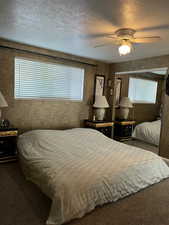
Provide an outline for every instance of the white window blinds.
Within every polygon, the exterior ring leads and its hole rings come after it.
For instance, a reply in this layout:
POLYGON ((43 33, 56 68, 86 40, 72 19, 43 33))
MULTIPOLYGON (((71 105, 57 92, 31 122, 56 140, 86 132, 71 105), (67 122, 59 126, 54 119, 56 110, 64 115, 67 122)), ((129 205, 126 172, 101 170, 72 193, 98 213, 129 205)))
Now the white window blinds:
POLYGON ((26 98, 31 99, 36 98, 34 99, 41 98, 53 98, 60 99, 73 100, 82 101, 83 97, 84 69, 70 66, 66 66, 61 64, 53 64, 42 62, 28 60, 20 58, 15 58, 15 98, 26 98))
POLYGON ((157 82, 155 81, 145 79, 131 78, 129 80, 129 91, 128 96, 133 103, 156 103, 157 87, 157 82))

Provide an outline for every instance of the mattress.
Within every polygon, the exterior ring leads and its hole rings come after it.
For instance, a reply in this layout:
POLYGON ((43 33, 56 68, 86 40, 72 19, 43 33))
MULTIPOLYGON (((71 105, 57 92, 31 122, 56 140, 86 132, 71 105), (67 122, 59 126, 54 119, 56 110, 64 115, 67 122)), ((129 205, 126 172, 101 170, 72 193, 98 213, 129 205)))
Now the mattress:
POLYGON ((158 121, 149 122, 145 122, 140 124, 136 126, 133 132, 132 137, 134 138, 145 142, 151 144, 158 146, 159 146, 160 137, 161 127, 161 120, 156 120, 158 121))
POLYGON ((160 157, 150 152, 137 148, 123 144, 108 138, 99 132, 91 129, 79 128, 61 131, 49 130, 37 130, 28 132, 20 136, 18 142, 19 153, 24 172, 27 178, 39 186, 42 191, 52 199, 51 209, 46 224, 52 224, 59 225, 72 219, 81 217, 92 210, 97 206, 116 201, 162 180, 169 177, 169 168, 160 157))

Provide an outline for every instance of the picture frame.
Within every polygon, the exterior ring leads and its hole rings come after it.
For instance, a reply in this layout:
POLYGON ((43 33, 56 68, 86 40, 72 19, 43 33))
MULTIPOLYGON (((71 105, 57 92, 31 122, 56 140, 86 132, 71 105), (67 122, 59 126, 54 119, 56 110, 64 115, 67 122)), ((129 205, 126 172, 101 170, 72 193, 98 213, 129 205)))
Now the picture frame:
POLYGON ((94 97, 97 95, 101 96, 104 95, 105 80, 105 76, 104 75, 100 75, 96 74, 95 77, 95 82, 94 93, 94 97))
POLYGON ((118 78, 116 79, 115 80, 115 107, 118 108, 119 106, 121 94, 122 83, 122 79, 118 78))

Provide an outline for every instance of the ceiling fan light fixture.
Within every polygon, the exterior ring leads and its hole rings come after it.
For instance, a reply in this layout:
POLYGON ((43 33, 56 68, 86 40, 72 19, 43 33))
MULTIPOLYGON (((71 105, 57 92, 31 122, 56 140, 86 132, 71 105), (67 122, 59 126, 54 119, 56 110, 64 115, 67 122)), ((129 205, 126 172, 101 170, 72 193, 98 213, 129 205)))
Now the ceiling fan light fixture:
POLYGON ((131 43, 127 40, 123 40, 120 46, 119 47, 119 52, 120 56, 126 55, 130 53, 131 51, 131 43))

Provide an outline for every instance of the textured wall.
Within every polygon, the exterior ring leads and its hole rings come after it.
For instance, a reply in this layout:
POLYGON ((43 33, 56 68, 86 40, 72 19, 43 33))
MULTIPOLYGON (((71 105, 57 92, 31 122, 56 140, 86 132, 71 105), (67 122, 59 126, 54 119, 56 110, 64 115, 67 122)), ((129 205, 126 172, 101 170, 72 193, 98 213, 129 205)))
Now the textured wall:
MULTIPOLYGON (((169 55, 165 55, 167 56, 163 56, 148 58, 140 60, 131 61, 122 63, 116 63, 111 65, 111 74, 115 73, 113 72, 131 71, 145 69, 150 69, 154 68, 167 67, 169 68, 169 55)), ((169 158, 169 112, 169 96, 165 95, 164 98, 164 104, 162 120, 161 140, 160 141, 160 155, 164 157, 169 158)))
MULTIPOLYGON (((14 100, 14 57, 19 56, 41 60, 43 61, 58 62, 53 58, 36 54, 28 53, 24 53, 21 51, 11 50, 3 48, 0 48, 0 89, 4 95, 7 100, 9 107, 3 109, 3 117, 9 119, 12 124, 20 129, 20 131, 33 129, 40 128, 69 128, 82 126, 83 120, 89 118, 89 109, 92 109, 89 105, 93 97, 94 79, 96 73, 102 74, 108 77, 109 71, 109 65, 107 64, 85 59, 78 57, 65 54, 48 50, 48 55, 56 53, 58 57, 60 56, 68 59, 79 60, 83 60, 83 62, 97 64, 98 66, 96 67, 88 65, 72 63, 72 62, 66 64, 73 64, 77 66, 81 66, 85 68, 84 100, 83 102, 79 102, 55 100, 14 100)), ((20 45, 22 49, 29 48, 35 51, 43 51, 43 49, 28 47, 30 46, 20 45)), ((12 43, 9 44, 12 46, 12 43)))

